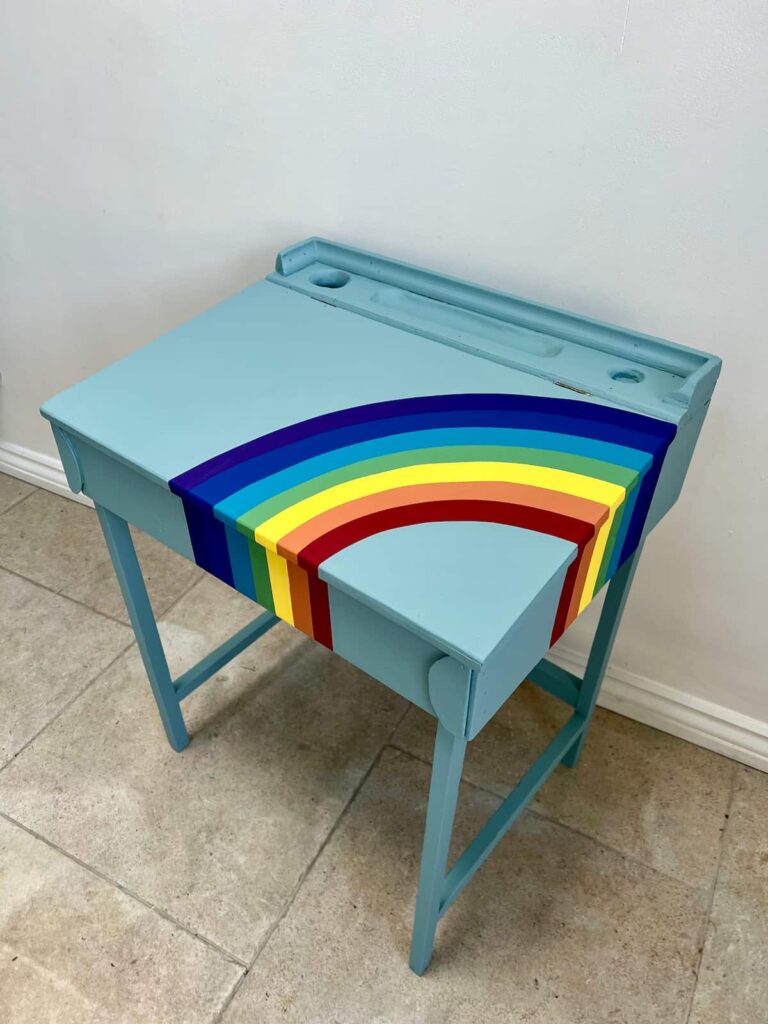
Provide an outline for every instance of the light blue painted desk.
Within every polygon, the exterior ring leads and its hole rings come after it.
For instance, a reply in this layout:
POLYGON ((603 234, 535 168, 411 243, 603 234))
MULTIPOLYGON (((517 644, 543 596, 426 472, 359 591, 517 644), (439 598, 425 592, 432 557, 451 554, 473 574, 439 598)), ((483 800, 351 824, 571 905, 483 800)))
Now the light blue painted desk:
POLYGON ((720 368, 717 357, 612 327, 324 240, 312 239, 279 253, 274 274, 47 402, 41 411, 51 422, 70 486, 94 501, 169 741, 179 752, 189 743, 180 704, 194 689, 282 618, 435 716, 437 727, 410 964, 419 975, 430 963, 437 923, 555 767, 578 761, 644 538, 677 499, 720 368), (265 607, 266 612, 176 680, 170 674, 127 525, 131 522, 265 607), (570 718, 448 872, 447 859, 465 747, 526 677, 574 708, 570 718), (544 660, 551 646, 606 583, 607 593, 583 680, 544 660))

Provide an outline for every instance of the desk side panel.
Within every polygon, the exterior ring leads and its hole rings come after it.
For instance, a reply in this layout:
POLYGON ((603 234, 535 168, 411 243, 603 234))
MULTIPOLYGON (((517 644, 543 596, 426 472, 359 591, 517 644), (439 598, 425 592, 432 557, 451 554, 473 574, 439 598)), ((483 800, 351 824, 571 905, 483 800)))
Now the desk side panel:
POLYGON ((445 653, 419 637, 385 618, 332 586, 328 588, 334 633, 334 651, 342 657, 429 713, 435 715, 428 691, 429 670, 435 662, 444 657, 445 653))
POLYGON ((647 535, 658 523, 675 503, 680 495, 685 478, 687 474, 708 407, 706 404, 699 413, 686 420, 679 428, 666 456, 646 521, 643 536, 647 535))
POLYGON ((195 561, 182 501, 167 489, 79 438, 75 438, 59 427, 54 427, 54 435, 67 472, 68 481, 73 490, 80 490, 98 504, 103 506, 190 560, 195 561))
MULTIPOLYGON (((190 560, 194 558, 181 500, 143 475, 57 427, 54 432, 63 458, 67 460, 70 483, 97 502, 190 560)), ((333 588, 329 588, 334 630, 334 650, 342 657, 428 712, 434 714, 428 691, 428 669, 446 653, 333 588)))
POLYGON ((555 618, 567 568, 566 565, 539 593, 476 675, 468 714, 467 738, 473 739, 524 680, 550 646, 552 624, 555 618))

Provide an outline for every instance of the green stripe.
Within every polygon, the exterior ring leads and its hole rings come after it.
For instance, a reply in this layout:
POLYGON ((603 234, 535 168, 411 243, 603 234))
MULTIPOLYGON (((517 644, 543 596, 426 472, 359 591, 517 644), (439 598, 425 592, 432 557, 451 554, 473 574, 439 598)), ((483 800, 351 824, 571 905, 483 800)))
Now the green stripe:
POLYGON ((593 595, 595 597, 605 583, 612 555, 622 522, 629 504, 629 499, 634 489, 640 484, 639 474, 637 479, 629 486, 624 500, 616 513, 606 545, 603 558, 596 579, 593 595))
POLYGON ((266 552, 262 546, 256 543, 251 535, 248 545, 252 572, 255 586, 256 600, 265 608, 274 613, 275 609, 267 562, 266 552))
POLYGON ((336 485, 361 477, 385 471, 419 464, 482 461, 520 463, 569 471, 629 488, 637 481, 638 474, 635 470, 583 456, 549 450, 508 446, 465 445, 417 449, 389 454, 353 463, 321 475, 286 490, 251 509, 237 519, 237 529, 251 537, 258 525, 295 504, 336 485))

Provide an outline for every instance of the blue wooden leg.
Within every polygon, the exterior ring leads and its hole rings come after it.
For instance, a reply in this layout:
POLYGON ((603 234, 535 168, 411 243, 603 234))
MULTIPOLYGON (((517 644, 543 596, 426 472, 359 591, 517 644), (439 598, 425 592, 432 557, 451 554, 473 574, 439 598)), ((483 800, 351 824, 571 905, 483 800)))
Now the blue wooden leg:
POLYGON ((448 854, 467 740, 451 733, 438 719, 420 871, 409 967, 418 975, 422 975, 431 961, 436 929, 440 913, 448 854))
POLYGON ((576 765, 581 755, 602 682, 612 650, 641 551, 640 546, 614 575, 608 587, 605 600, 575 707, 576 711, 585 718, 586 724, 579 738, 563 758, 563 763, 572 768, 576 765))
POLYGON ((423 974, 431 960, 438 921, 452 904, 560 762, 574 766, 580 756, 640 554, 639 548, 614 576, 609 586, 583 680, 544 660, 531 673, 533 681, 574 707, 574 712, 462 854, 446 876, 446 867, 461 775, 467 743, 465 737, 469 691, 473 677, 464 675, 449 658, 440 659, 430 670, 429 693, 438 718, 410 959, 411 969, 418 975, 423 974))
POLYGON ((172 680, 155 619, 127 522, 98 504, 96 509, 145 667, 168 739, 174 750, 181 751, 188 745, 189 737, 180 708, 180 700, 172 680))

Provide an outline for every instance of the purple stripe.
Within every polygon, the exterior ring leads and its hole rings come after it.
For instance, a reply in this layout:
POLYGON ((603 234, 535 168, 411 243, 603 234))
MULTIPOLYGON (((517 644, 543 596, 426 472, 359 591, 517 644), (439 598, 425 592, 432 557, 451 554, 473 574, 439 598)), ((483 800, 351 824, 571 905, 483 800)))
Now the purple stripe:
POLYGON ((380 402, 331 412, 286 426, 237 446, 191 468, 170 481, 174 494, 193 491, 212 478, 244 462, 289 445, 332 431, 369 423, 416 415, 471 411, 536 413, 546 416, 561 416, 571 421, 584 421, 621 429, 629 429, 658 440, 670 440, 676 430, 672 424, 639 414, 590 403, 567 399, 501 394, 468 394, 440 395, 380 402))

